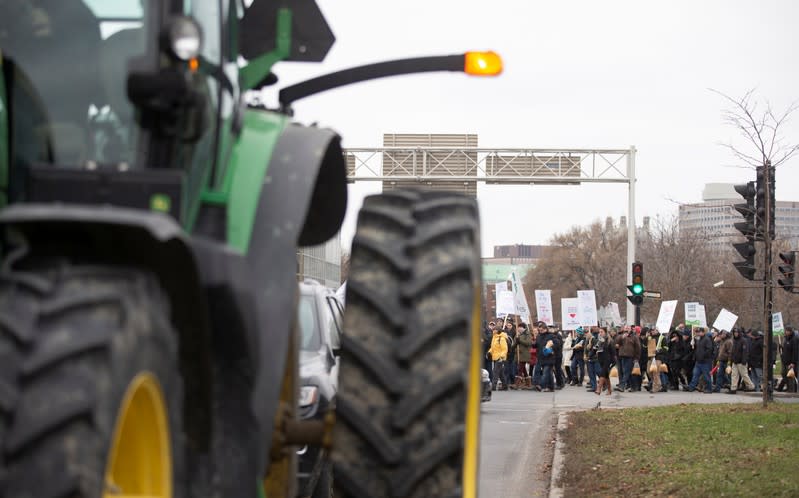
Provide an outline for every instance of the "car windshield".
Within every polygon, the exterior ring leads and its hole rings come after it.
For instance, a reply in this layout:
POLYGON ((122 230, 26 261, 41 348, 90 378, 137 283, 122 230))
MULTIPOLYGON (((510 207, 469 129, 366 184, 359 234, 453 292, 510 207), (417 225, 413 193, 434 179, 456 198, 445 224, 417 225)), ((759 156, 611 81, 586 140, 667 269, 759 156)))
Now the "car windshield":
POLYGON ((314 299, 313 295, 301 295, 298 307, 298 330, 300 337, 300 349, 306 351, 317 351, 321 345, 321 331, 317 315, 314 299))
POLYGON ((0 60, 10 118, 11 152, 11 168, 19 168, 32 164, 51 164, 70 167, 79 167, 91 164, 132 164, 137 137, 133 108, 126 95, 127 74, 130 67, 147 68, 150 63, 146 57, 147 24, 143 21, 148 0, 0 0, 0 60))

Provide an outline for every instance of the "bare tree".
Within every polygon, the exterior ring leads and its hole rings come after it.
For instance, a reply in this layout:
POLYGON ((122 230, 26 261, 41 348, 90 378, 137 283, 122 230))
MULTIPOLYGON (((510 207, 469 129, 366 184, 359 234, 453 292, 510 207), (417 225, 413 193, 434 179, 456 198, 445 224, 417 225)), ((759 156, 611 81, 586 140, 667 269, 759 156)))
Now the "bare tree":
POLYGON ((739 131, 742 136, 750 145, 754 146, 754 151, 745 150, 731 143, 721 143, 721 145, 731 151, 734 156, 747 165, 753 167, 763 166, 769 161, 774 168, 786 162, 799 151, 799 143, 788 144, 781 134, 781 130, 790 118, 791 114, 799 108, 799 102, 795 102, 790 105, 781 113, 775 113, 767 100, 761 105, 754 97, 754 89, 747 91, 742 98, 736 99, 712 88, 711 91, 719 95, 731 105, 723 111, 724 122, 739 131))

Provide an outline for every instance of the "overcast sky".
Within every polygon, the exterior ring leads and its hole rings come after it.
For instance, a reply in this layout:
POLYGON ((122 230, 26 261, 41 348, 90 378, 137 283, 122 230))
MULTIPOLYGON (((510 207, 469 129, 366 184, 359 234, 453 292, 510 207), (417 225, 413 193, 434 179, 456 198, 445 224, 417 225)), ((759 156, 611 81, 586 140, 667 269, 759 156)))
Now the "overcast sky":
MULTIPOLYGON (((344 147, 380 147, 383 133, 477 133, 480 147, 542 148, 638 148, 636 218, 676 215, 677 202, 699 202, 705 182, 744 182, 754 179, 754 171, 737 167, 735 158, 717 143, 732 141, 744 147, 735 130, 723 123, 721 114, 726 104, 710 87, 736 97, 755 87, 757 96, 781 111, 799 98, 799 1, 682 1, 660 2, 408 0, 393 3, 380 0, 318 0, 321 8, 338 39, 323 64, 282 63, 276 69, 281 87, 329 71, 386 59, 490 49, 501 53, 506 69, 499 78, 476 78, 454 73, 403 76, 359 84, 310 97, 294 104, 296 121, 332 128, 342 135, 344 147)), ((627 190, 625 185, 600 184, 577 186, 491 186, 479 188, 484 255, 490 255, 493 244, 542 243, 570 227, 627 214, 627 190)), ((777 200, 799 200, 799 157, 777 170, 777 200)), ((350 205, 341 237, 346 248, 354 232, 355 215, 364 195, 380 190, 378 182, 350 186, 350 205)), ((799 143, 799 112, 784 130, 788 143, 799 143)))

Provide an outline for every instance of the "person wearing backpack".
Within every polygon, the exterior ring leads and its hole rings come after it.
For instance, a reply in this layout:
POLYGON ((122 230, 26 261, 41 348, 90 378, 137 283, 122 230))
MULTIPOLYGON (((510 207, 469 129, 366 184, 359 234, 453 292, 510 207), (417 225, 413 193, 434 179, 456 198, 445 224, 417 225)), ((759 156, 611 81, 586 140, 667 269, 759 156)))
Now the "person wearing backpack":
POLYGON ((492 390, 497 391, 497 384, 501 379, 502 383, 501 391, 508 389, 504 375, 508 351, 508 342, 509 338, 502 328, 496 327, 493 332, 489 353, 493 364, 492 390))

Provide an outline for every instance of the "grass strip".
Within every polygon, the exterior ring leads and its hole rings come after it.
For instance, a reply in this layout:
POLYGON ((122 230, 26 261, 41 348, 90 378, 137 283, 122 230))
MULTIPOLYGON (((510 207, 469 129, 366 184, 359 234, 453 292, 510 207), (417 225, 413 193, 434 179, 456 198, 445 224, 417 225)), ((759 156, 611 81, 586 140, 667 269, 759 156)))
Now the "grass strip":
POLYGON ((565 464, 560 483, 565 489, 564 496, 672 496, 676 497, 719 496, 777 496, 799 497, 799 404, 774 404, 765 409, 759 404, 690 405, 686 404, 660 407, 576 412, 569 415, 568 428, 559 434, 565 445, 565 464))

